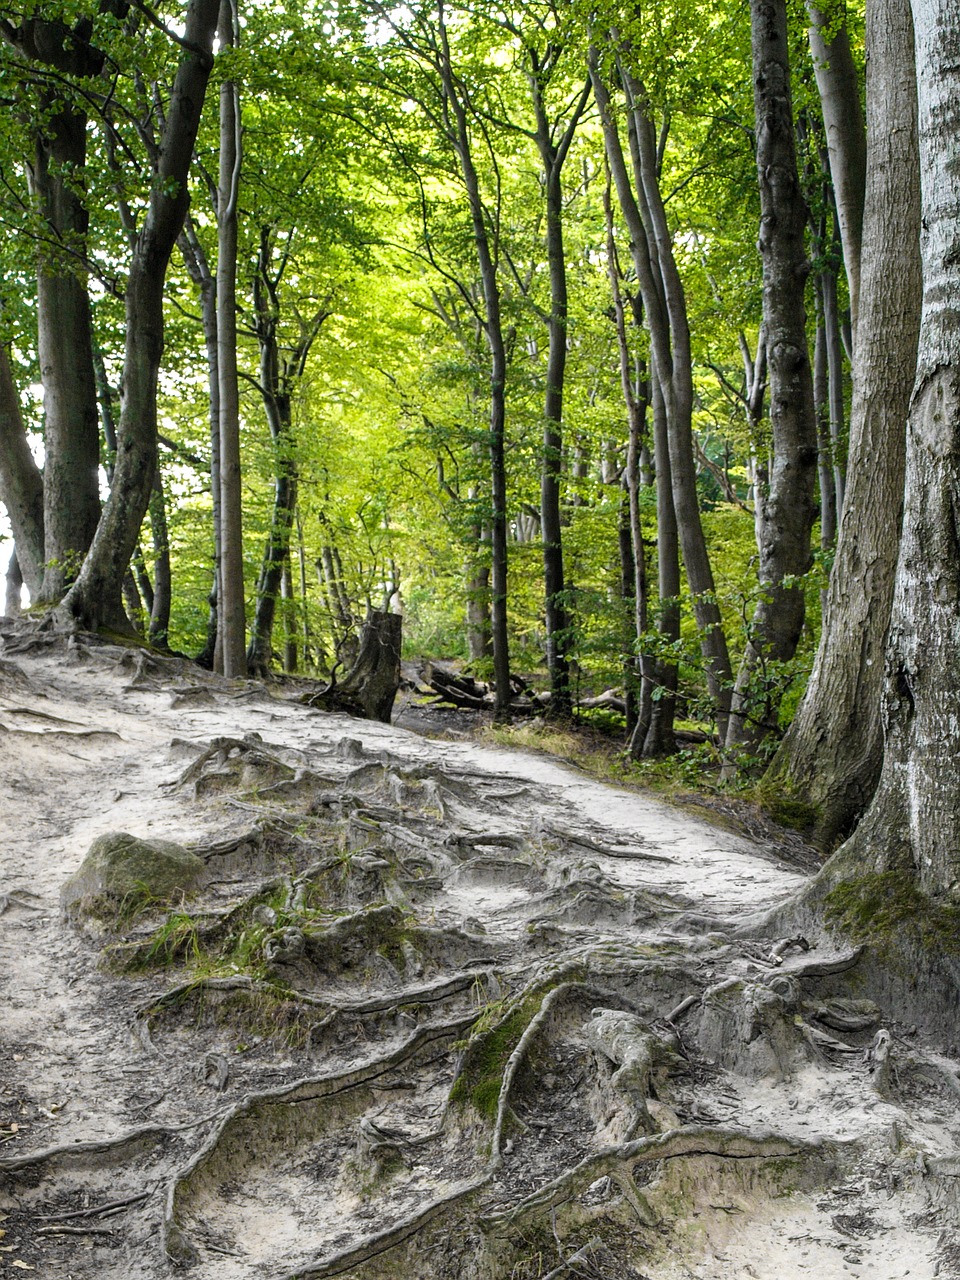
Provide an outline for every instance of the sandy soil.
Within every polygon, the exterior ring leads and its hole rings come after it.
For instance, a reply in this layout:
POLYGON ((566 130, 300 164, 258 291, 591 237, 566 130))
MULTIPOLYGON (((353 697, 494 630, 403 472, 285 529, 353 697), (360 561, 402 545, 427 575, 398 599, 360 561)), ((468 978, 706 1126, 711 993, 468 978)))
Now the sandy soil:
POLYGON ((960 1277, 954 1186, 960 1167, 957 1066, 888 1009, 868 1007, 852 978, 855 956, 825 938, 773 954, 778 938, 746 937, 737 926, 798 890, 805 876, 770 851, 644 796, 600 784, 546 759, 317 713, 259 685, 222 682, 185 664, 106 646, 5 633, 0 685, 0 1275, 166 1278, 186 1264, 202 1280, 333 1275, 361 1277, 736 1277, 960 1277), (126 969, 117 959, 145 950, 166 909, 105 932, 64 919, 59 892, 97 835, 119 831, 174 840, 200 851, 209 870, 202 894, 179 909, 213 935, 236 918, 263 952, 253 975, 186 951, 166 965, 126 969), (885 1082, 865 1054, 881 1025, 891 1034, 893 1068, 885 1082), (496 1077, 492 1111, 480 1105, 492 1055, 496 1077))

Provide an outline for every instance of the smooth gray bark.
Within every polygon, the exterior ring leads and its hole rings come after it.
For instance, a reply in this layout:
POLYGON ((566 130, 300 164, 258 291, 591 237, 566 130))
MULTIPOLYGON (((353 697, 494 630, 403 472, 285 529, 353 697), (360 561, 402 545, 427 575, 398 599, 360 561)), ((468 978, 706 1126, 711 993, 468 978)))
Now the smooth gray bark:
POLYGON ((18 617, 21 612, 21 593, 23 585, 23 578, 15 544, 7 564, 4 607, 4 616, 9 617, 18 617))
POLYGON ((210 484, 213 520, 213 580, 208 598, 209 610, 204 647, 197 657, 198 664, 222 673, 222 648, 218 620, 220 588, 221 540, 220 423, 218 336, 216 296, 216 280, 210 269, 208 258, 188 212, 179 242, 186 268, 200 295, 201 317, 206 352, 211 454, 211 471, 210 484))
POLYGON ((832 6, 828 14, 808 0, 807 8, 810 21, 808 35, 822 110, 850 299, 851 323, 856 334, 859 308, 862 233, 867 165, 867 137, 861 101, 859 78, 853 59, 845 18, 837 30, 837 10, 832 6))
POLYGON ((868 52, 867 101, 871 141, 864 226, 860 325, 856 350, 846 504, 826 600, 820 646, 803 701, 773 763, 771 772, 818 809, 817 836, 824 847, 848 832, 862 814, 876 786, 882 751, 880 698, 903 501, 906 420, 915 374, 921 303, 920 214, 916 72, 912 20, 908 0, 875 0, 868 12, 867 41, 868 52))
POLYGON ((883 764, 878 787, 866 817, 837 858, 862 870, 903 870, 913 875, 922 893, 960 900, 960 758, 956 746, 960 721, 960 650, 957 522, 960 509, 960 314, 955 303, 960 291, 960 14, 954 0, 914 0, 921 180, 923 300, 916 375, 908 418, 903 529, 895 580, 882 702, 883 764))
MULTIPOLYGON (((76 259, 43 250, 38 271, 38 351, 44 394, 44 489, 45 573, 39 599, 48 602, 58 601, 75 577, 95 533, 100 514, 98 409, 93 368, 92 320, 86 280, 77 270, 76 259)), ((83 173, 86 157, 86 115, 66 108, 52 114, 49 131, 39 136, 31 176, 32 191, 50 231, 50 240, 69 246, 83 258, 89 216, 71 175, 83 173)))
POLYGON ((40 591, 44 574, 43 478, 29 447, 17 388, 6 347, 0 342, 0 497, 7 511, 17 547, 18 563, 32 600, 36 600, 40 591))
MULTIPOLYGON (((0 33, 25 63, 39 71, 43 86, 33 107, 34 151, 28 170, 29 188, 42 222, 37 279, 38 356, 44 393, 44 577, 39 592, 30 594, 46 602, 57 602, 76 575, 96 530, 100 514, 98 409, 93 367, 92 319, 86 277, 88 216, 84 186, 87 140, 87 117, 82 97, 72 91, 74 79, 96 77, 104 67, 104 54, 90 42, 90 22, 81 18, 71 29, 59 18, 23 15, 17 28, 0 16, 0 33)), ((21 93, 33 94, 28 76, 19 85, 21 93)))

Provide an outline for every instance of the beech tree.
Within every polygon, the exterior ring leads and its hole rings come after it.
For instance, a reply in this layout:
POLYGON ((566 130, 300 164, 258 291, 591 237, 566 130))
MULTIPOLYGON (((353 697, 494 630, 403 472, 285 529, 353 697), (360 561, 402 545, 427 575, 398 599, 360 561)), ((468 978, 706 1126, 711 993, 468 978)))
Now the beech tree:
POLYGON ((817 461, 817 431, 806 329, 804 286, 809 271, 803 238, 807 219, 798 176, 791 95, 786 4, 781 0, 751 0, 753 67, 757 138, 757 165, 761 198, 760 248, 763 261, 763 314, 769 375, 772 469, 758 524, 760 598, 753 616, 732 702, 727 749, 756 744, 769 730, 778 700, 773 682, 762 678, 761 665, 789 660, 795 652, 804 618, 804 595, 796 580, 811 566, 811 534, 816 513, 813 498, 817 461))
MULTIPOLYGON (((45 410, 42 532, 18 522, 28 583, 34 598, 56 603, 74 577, 93 538, 100 515, 98 410, 93 363, 92 321, 86 274, 89 215, 84 190, 88 121, 83 96, 75 90, 86 81, 96 80, 104 70, 107 55, 93 43, 94 24, 85 16, 71 26, 60 19, 25 15, 18 25, 0 17, 0 35, 16 56, 18 89, 32 120, 33 153, 27 160, 28 185, 39 216, 37 227, 27 228, 37 250, 37 312, 38 352, 45 410), (41 583, 33 581, 37 559, 43 567, 41 583)), ((11 456, 6 469, 16 490, 36 483, 11 456)), ((128 6, 103 0, 99 15, 123 16, 128 6)), ((28 473, 34 465, 28 455, 20 460, 28 473)))
POLYGON ((213 44, 218 8, 217 0, 190 0, 185 16, 180 57, 159 142, 158 162, 137 242, 130 264, 125 293, 126 329, 123 375, 123 397, 118 433, 118 453, 111 492, 80 573, 57 610, 66 623, 93 629, 103 625, 126 631, 129 626, 121 601, 122 585, 152 491, 157 452, 157 381, 163 347, 163 293, 167 264, 183 224, 188 202, 187 181, 206 88, 213 63, 213 44))
MULTIPOLYGON (((960 482, 960 324, 954 301, 960 289, 960 62, 960 14, 950 0, 913 0, 921 186, 923 299, 916 371, 908 415, 903 528, 895 577, 882 700, 883 760, 878 787, 864 819, 827 869, 824 880, 892 871, 908 877, 922 894, 955 902, 960 896, 960 764, 955 748, 960 709, 956 513, 960 482)), ((897 24, 903 49, 906 29, 902 15, 897 24)))
POLYGON ((920 252, 921 219, 917 121, 917 78, 912 17, 908 0, 874 0, 867 12, 867 109, 870 137, 863 236, 860 306, 845 509, 825 606, 823 630, 814 668, 801 705, 772 765, 771 775, 813 804, 817 812, 817 838, 825 846, 847 833, 864 811, 876 784, 882 755, 880 703, 886 641, 900 535, 906 442, 905 425, 915 376, 922 290, 920 252))
MULTIPOLYGON (((659 437, 667 446, 668 453, 660 465, 669 468, 673 506, 704 657, 706 677, 723 735, 726 731, 731 679, 729 655, 698 506, 692 443, 693 385, 689 327, 683 286, 675 260, 660 187, 654 126, 645 92, 621 61, 620 68, 628 94, 631 158, 635 180, 631 182, 599 48, 592 47, 589 58, 592 83, 602 122, 606 153, 628 232, 649 335, 653 376, 656 382, 654 404, 661 403, 665 430, 659 437)), ((646 754, 664 749, 651 745, 646 754)))

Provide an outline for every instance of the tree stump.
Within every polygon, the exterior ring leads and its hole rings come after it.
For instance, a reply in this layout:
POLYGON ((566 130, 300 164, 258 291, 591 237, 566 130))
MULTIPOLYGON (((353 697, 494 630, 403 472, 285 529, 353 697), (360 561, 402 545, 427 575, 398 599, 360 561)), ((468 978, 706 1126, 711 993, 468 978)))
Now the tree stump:
POLYGON ((339 684, 335 677, 326 688, 303 699, 308 705, 322 710, 341 711, 358 717, 390 723, 393 705, 400 683, 402 616, 370 610, 362 628, 358 653, 353 666, 339 684))

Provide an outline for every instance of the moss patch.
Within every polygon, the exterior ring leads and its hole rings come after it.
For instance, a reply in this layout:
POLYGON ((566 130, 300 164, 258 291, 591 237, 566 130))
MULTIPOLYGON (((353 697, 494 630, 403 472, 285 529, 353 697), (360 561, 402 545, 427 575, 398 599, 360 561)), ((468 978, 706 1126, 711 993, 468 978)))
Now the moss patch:
POLYGON ((927 948, 934 947, 946 954, 960 955, 960 906, 939 903, 921 892, 911 874, 903 871, 891 871, 866 875, 839 883, 825 898, 825 911, 828 922, 837 926, 855 941, 871 943, 882 947, 899 939, 906 939, 927 948))

